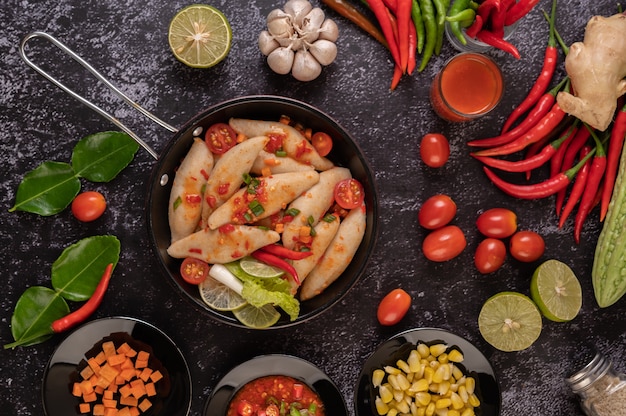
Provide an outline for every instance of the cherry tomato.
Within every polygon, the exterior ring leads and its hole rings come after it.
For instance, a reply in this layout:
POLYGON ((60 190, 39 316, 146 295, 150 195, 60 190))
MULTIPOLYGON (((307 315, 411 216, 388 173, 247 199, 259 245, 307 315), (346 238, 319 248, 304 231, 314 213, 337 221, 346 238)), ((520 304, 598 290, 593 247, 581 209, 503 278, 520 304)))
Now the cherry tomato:
POLYGON ((186 282, 190 284, 197 285, 203 282, 209 274, 210 266, 205 262, 201 260, 194 258, 190 257, 184 259, 182 263, 180 268, 180 272, 182 277, 186 282))
POLYGON ((502 239, 513 235, 517 229, 517 216, 513 211, 503 208, 492 208, 480 214, 476 222, 477 227, 480 232, 487 237, 502 239))
POLYGON ((345 209, 352 209, 360 206, 364 200, 364 192, 363 187, 359 181, 353 178, 345 179, 337 183, 334 189, 334 198, 339 206, 345 209))
POLYGON ((543 238, 538 233, 531 231, 519 231, 512 235, 510 242, 510 254, 516 259, 523 262, 531 262, 540 258, 543 254, 545 250, 545 243, 543 238))
POLYGON ((506 256, 506 247, 503 241, 493 238, 487 238, 480 242, 476 250, 474 259, 475 265, 478 271, 483 274, 491 273, 499 269, 504 263, 506 256))
POLYGON ((422 247, 423 253, 429 260, 439 262, 447 261, 459 255, 465 248, 467 244, 466 239, 462 231, 458 226, 452 225, 447 225, 429 233, 424 240, 422 247))
POLYGON ((321 132, 317 132, 313 134, 311 139, 311 143, 316 150, 320 156, 327 156, 330 152, 332 148, 333 144, 332 138, 327 133, 321 132))
POLYGON ((254 408, 252 404, 246 400, 241 400, 237 405, 236 409, 237 411, 237 415, 244 416, 253 416, 254 414, 254 408))
POLYGON ((93 221, 99 218, 105 211, 107 203, 103 195, 96 191, 86 191, 76 196, 72 202, 71 207, 71 211, 75 217, 80 221, 87 222, 93 221))
POLYGON ((222 154, 224 153, 236 145, 236 133, 227 123, 216 123, 209 127, 205 135, 205 141, 211 152, 218 154, 222 154))
POLYGON ((386 326, 396 325, 406 314, 410 307, 411 301, 410 295, 402 289, 397 288, 393 290, 383 297, 378 307, 377 313, 377 317, 380 324, 386 326))
POLYGON ((450 153, 450 148, 448 140, 444 135, 436 133, 429 133, 424 135, 420 144, 420 155, 423 162, 429 167, 438 168, 443 166, 448 160, 450 153))
POLYGON ((418 213, 418 219, 421 226, 427 229, 436 229, 448 224, 456 215, 457 209, 455 202, 448 196, 443 194, 438 194, 427 199, 423 204, 418 213))

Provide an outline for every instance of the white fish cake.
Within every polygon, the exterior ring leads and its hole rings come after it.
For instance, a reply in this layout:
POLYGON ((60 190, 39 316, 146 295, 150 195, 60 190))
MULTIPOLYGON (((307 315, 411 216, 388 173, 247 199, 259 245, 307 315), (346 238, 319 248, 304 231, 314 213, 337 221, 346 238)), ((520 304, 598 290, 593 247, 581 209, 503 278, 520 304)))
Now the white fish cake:
POLYGON ((290 157, 279 157, 272 153, 262 150, 259 154, 252 167, 250 172, 256 175, 262 175, 264 171, 268 169, 273 174, 313 170, 314 168, 312 165, 299 162, 290 157))
POLYGON ((309 141, 296 129, 286 124, 279 122, 234 118, 229 119, 230 126, 237 132, 249 137, 265 135, 264 136, 276 135, 282 137, 282 146, 287 155, 299 162, 312 165, 316 169, 320 171, 328 170, 334 166, 330 160, 321 156, 309 141))
POLYGON ((253 137, 240 143, 233 147, 223 154, 217 160, 206 184, 203 201, 202 214, 202 227, 204 228, 212 212, 230 198, 233 194, 239 190, 243 182, 243 175, 249 172, 259 153, 270 139, 264 136, 253 137))
POLYGON ((239 259, 266 245, 279 241, 280 237, 277 232, 257 227, 242 225, 234 225, 215 230, 203 229, 175 242, 168 247, 167 252, 171 257, 178 258, 194 257, 202 260, 210 264, 223 264, 239 259))
POLYGON ((293 249, 298 239, 300 228, 305 225, 310 225, 308 219, 313 218, 312 225, 316 225, 331 207, 334 201, 334 191, 335 185, 343 179, 347 179, 352 177, 349 169, 341 167, 335 167, 320 173, 320 181, 308 190, 289 205, 290 209, 294 208, 300 211, 291 222, 285 225, 282 237, 282 242, 285 247, 293 249))
POLYGON ((177 170, 172 185, 168 208, 168 218, 171 234, 171 241, 173 242, 192 234, 197 228, 201 219, 203 194, 202 189, 205 185, 213 167, 213 156, 203 140, 196 138, 190 149, 177 170))
POLYGON ((302 301, 308 300, 321 293, 340 276, 350 263, 362 240, 365 232, 366 224, 366 214, 365 205, 351 210, 341 223, 339 228, 332 241, 315 267, 309 274, 301 286, 300 297, 302 301))
POLYGON ((259 183, 254 194, 250 193, 247 187, 240 189, 227 201, 215 210, 210 216, 207 224, 210 229, 215 229, 227 223, 239 224, 252 223, 272 215, 278 212, 296 198, 319 181, 320 173, 314 171, 284 173, 256 179, 259 183), (263 208, 261 213, 251 212, 250 203, 254 201, 263 208))

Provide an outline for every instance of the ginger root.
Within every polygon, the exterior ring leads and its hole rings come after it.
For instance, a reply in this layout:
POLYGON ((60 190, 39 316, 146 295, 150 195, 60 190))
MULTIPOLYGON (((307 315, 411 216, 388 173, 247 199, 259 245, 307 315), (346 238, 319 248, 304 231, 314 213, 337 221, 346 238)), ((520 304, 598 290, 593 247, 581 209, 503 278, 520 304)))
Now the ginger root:
POLYGON ((598 130, 603 131, 607 129, 610 124, 616 109, 617 99, 626 92, 626 34, 626 14, 617 14, 610 17, 595 16, 590 19, 586 26, 583 42, 577 42, 571 45, 569 52, 565 60, 565 69, 571 81, 573 95, 566 92, 558 92, 557 101, 562 110, 576 117, 598 130))

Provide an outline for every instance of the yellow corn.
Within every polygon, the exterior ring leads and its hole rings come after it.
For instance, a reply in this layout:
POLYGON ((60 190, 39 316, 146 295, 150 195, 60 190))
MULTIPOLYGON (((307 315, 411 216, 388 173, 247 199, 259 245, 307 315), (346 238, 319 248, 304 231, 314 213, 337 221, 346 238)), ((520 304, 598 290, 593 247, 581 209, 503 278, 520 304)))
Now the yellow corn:
POLYGON ((436 400, 435 405, 436 409, 443 409, 447 408, 451 406, 451 399, 447 398, 439 398, 441 399, 436 400))
POLYGON ((424 373, 423 377, 427 382, 429 384, 433 382, 434 371, 432 367, 426 367, 424 371, 424 373))
POLYGON ((469 399, 469 394, 465 385, 460 385, 458 391, 459 396, 462 400, 464 403, 468 403, 469 399))
POLYGON ((448 395, 448 394, 450 391, 450 382, 446 380, 445 380, 440 383, 439 382, 439 386, 438 393, 441 395, 448 395))
POLYGON ((452 409, 448 411, 446 416, 460 416, 460 412, 458 410, 452 409))
POLYGON ((450 367, 447 365, 440 365, 436 370, 433 375, 433 382, 438 383, 449 380, 451 375, 450 367))
POLYGON ((425 392, 420 392, 416 393, 415 398, 416 402, 423 406, 423 407, 428 405, 431 401, 431 394, 427 392, 423 391, 425 392))
POLYGON ((385 402, 378 396, 377 396, 375 400, 375 402, 376 410, 379 416, 385 415, 389 412, 389 408, 385 402))
POLYGON ((465 405, 465 404, 461 398, 457 393, 452 393, 450 397, 451 401, 452 408, 456 410, 458 410, 462 409, 465 405))
POLYGON ((434 415, 436 408, 435 404, 436 403, 432 402, 427 405, 425 413, 425 416, 430 416, 434 415))
POLYGON ((398 410, 394 408, 391 408, 387 414, 387 416, 397 416, 398 412, 398 410))
POLYGON ((445 344, 435 344, 429 347, 430 354, 431 354, 435 357, 437 357, 442 354, 446 351, 447 347, 445 344))
POLYGON ((393 396, 395 401, 398 402, 404 400, 405 396, 405 395, 404 391, 398 390, 393 390, 393 396))
POLYGON ((430 355, 430 351, 427 345, 421 343, 417 346, 417 350, 421 358, 425 358, 429 356, 430 355))
POLYGON ((419 371, 420 365, 420 357, 418 351, 415 349, 411 350, 411 351, 407 360, 409 367, 410 372, 411 372, 415 373, 419 371))
POLYGON ((406 390, 410 388, 411 384, 408 380, 406 376, 403 374, 398 374, 396 377, 396 381, 398 384, 400 390, 406 390))
POLYGON ((480 405, 480 401, 477 396, 473 393, 469 396, 468 404, 472 406, 473 407, 479 407, 480 405))
POLYGON ((411 416, 417 416, 418 412, 418 408, 414 401, 410 405, 410 410, 411 416))
POLYGON ((413 382, 409 390, 414 393, 420 392, 424 392, 429 390, 429 384, 426 380, 422 378, 417 380, 413 382))
POLYGON ((425 416, 426 408, 427 407, 420 407, 417 409, 417 413, 416 416, 425 416))
POLYGON ((392 375, 396 375, 400 373, 402 371, 392 366, 385 366, 384 369, 386 373, 392 375))
POLYGON ((465 384, 466 386, 467 392, 470 394, 474 393, 475 389, 475 379, 472 377, 467 377, 465 384))
POLYGON ((372 383, 374 387, 378 387, 381 385, 385 375, 384 371, 380 369, 375 369, 372 375, 372 383))
POLYGON ((456 365, 452 365, 452 369, 451 373, 453 378, 458 382, 463 376, 463 374, 460 368, 459 369, 456 365))
POLYGON ((473 408, 466 408, 466 409, 462 411, 461 416, 475 416, 475 412, 474 412, 473 408))
POLYGON ((458 363, 462 362, 464 359, 464 357, 462 353, 456 349, 452 349, 448 354, 448 360, 453 362, 458 363))
POLYGON ((448 354, 444 352, 438 356, 437 357, 437 361, 441 363, 442 364, 444 364, 448 363, 448 354))
POLYGON ((383 403, 389 403, 393 399, 393 395, 392 390, 388 384, 384 384, 379 387, 379 395, 383 403))
POLYGON ((403 360, 399 360, 396 362, 396 366, 401 370, 406 373, 410 373, 411 371, 409 367, 408 363, 403 360))

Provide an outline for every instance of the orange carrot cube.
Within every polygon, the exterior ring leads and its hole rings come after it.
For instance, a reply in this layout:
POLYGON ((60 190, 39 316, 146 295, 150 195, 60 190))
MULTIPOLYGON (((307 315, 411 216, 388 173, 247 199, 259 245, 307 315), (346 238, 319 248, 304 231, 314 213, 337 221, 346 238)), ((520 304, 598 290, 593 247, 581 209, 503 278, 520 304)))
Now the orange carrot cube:
POLYGON ((162 373, 158 370, 155 371, 154 370, 150 376, 151 381, 156 382, 162 379, 163 377, 162 373))
POLYGON ((80 404, 79 405, 79 412, 84 414, 85 413, 89 413, 91 410, 91 405, 88 403, 82 403, 80 404))
POLYGON ((152 405, 152 404, 148 399, 144 399, 138 406, 139 409, 143 412, 147 411, 152 405))
POLYGON ((93 408, 93 416, 103 416, 105 413, 105 409, 103 405, 101 404, 95 404, 93 408))

